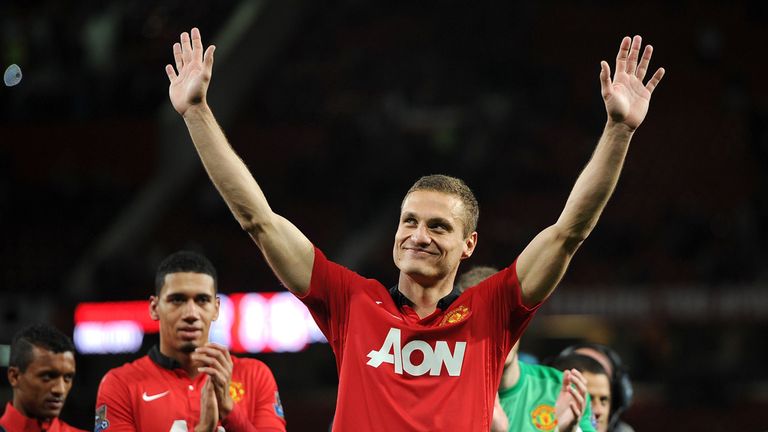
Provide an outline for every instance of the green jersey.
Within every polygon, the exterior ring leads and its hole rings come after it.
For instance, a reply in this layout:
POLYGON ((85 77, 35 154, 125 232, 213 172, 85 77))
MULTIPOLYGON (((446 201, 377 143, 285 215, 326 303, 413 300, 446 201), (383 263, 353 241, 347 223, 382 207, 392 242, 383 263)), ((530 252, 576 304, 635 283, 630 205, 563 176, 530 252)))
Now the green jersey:
MULTIPOLYGON (((555 404, 562 385, 563 372, 550 367, 519 362, 520 370, 520 377, 516 385, 510 388, 499 392, 500 403, 509 421, 509 432, 528 432, 555 431, 555 404)), ((587 397, 585 411, 579 424, 581 431, 586 432, 596 432, 590 402, 587 397)))

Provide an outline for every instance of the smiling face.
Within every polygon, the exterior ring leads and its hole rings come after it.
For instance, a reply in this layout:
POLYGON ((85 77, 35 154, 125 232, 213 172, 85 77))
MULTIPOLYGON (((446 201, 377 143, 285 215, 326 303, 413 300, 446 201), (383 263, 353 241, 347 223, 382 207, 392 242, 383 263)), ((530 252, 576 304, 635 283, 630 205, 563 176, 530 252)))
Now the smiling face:
POLYGON ((164 283, 158 296, 152 296, 150 300, 150 314, 153 319, 160 321, 160 351, 165 355, 178 360, 180 356, 188 355, 196 348, 207 342, 211 323, 218 317, 219 305, 219 300, 216 294, 214 279, 208 274, 189 272, 178 272, 165 275, 164 283))
POLYGON ((428 286, 449 275, 455 276, 460 261, 472 255, 476 243, 477 233, 473 232, 464 237, 464 223, 462 218, 466 212, 463 203, 457 196, 440 192, 424 190, 410 192, 403 202, 398 229, 396 233, 393 251, 393 258, 397 267, 405 274, 423 286, 428 286))
POLYGON ((59 416, 72 385, 75 372, 75 361, 73 353, 69 351, 56 353, 34 345, 32 349, 32 360, 23 372, 16 365, 8 368, 8 378, 13 390, 13 404, 16 409, 27 417, 45 421, 59 416))

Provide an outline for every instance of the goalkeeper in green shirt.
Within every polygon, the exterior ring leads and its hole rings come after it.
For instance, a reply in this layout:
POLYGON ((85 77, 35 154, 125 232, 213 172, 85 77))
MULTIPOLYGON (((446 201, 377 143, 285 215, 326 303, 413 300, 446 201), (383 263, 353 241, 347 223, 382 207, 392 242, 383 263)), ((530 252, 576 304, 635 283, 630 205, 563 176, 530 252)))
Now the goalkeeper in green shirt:
MULTIPOLYGON (((494 410, 491 432, 533 432, 546 431, 569 432, 596 432, 594 421, 586 388, 586 378, 577 370, 573 369, 563 372, 551 367, 530 364, 519 361, 517 353, 519 346, 519 340, 513 347, 507 357, 494 410)), ((456 287, 462 292, 469 287, 474 286, 499 270, 489 267, 474 267, 460 277, 456 287)))

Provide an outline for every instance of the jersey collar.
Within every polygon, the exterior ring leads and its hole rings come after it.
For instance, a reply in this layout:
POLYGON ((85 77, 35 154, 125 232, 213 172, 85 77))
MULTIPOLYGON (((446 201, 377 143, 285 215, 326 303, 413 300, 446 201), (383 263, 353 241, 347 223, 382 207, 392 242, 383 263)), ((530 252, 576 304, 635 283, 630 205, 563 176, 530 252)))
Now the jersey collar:
POLYGON ((180 369, 182 368, 182 365, 177 361, 161 353, 157 345, 154 345, 147 354, 153 362, 162 367, 169 370, 180 369))
POLYGON ((14 431, 44 431, 49 429, 57 419, 55 418, 49 421, 39 421, 39 420, 27 417, 17 410, 14 407, 11 402, 7 402, 4 414, 0 418, 0 427, 5 426, 9 432, 14 431))
MULTIPOLYGON (((389 289, 389 293, 397 307, 400 309, 404 306, 414 307, 414 303, 398 290, 398 284, 389 289)), ((460 293, 455 286, 450 293, 438 301, 437 306, 440 310, 444 311, 459 297, 460 293)))

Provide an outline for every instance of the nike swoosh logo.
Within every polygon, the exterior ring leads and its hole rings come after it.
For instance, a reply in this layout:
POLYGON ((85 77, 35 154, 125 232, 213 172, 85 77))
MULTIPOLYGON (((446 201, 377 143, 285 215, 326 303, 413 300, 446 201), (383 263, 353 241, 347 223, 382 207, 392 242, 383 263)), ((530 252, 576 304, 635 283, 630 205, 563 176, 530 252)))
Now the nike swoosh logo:
POLYGON ((162 393, 157 394, 153 395, 149 395, 145 392, 143 393, 142 398, 145 402, 150 402, 163 397, 167 395, 169 392, 169 390, 162 393))

